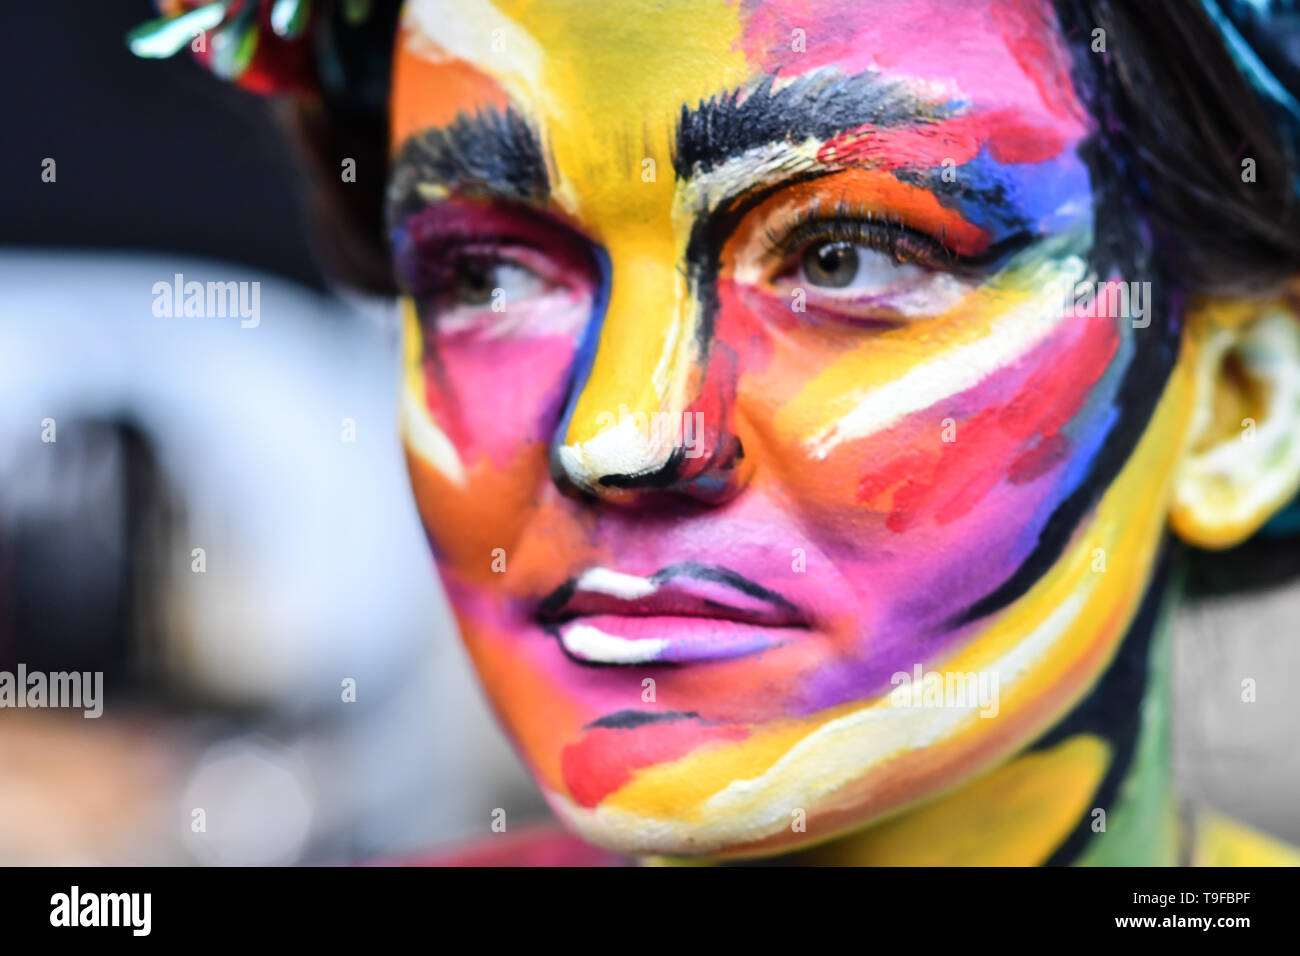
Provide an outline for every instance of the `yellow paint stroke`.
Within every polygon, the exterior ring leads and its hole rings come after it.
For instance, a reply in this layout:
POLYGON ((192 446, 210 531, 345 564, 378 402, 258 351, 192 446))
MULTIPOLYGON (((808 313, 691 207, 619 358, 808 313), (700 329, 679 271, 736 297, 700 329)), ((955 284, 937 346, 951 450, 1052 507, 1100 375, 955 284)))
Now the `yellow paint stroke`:
POLYGON ((1111 760, 1110 748, 1103 739, 1090 735, 1077 735, 1046 750, 1030 753, 1004 764, 966 786, 923 807, 852 836, 803 853, 790 860, 794 864, 888 866, 1038 866, 1050 858, 1088 810, 1111 760))
POLYGON ((928 320, 912 322, 872 337, 834 361, 803 387, 798 395, 781 410, 776 419, 777 430, 822 445, 843 430, 861 411, 863 401, 874 394, 891 396, 882 403, 891 416, 868 429, 848 428, 844 438, 863 437, 905 416, 910 411, 927 408, 946 397, 974 386, 986 371, 1005 367, 1057 331, 1064 320, 1058 288, 1082 278, 1083 264, 1076 257, 1068 257, 1014 268, 993 284, 966 295, 943 314, 928 320))
POLYGON ((613 282, 596 359, 575 410, 566 440, 570 446, 588 441, 601 430, 597 416, 627 406, 629 413, 672 411, 688 402, 696 310, 680 270, 687 238, 683 222, 673 220, 675 181, 672 168, 672 139, 681 107, 743 84, 750 71, 736 42, 741 28, 738 6, 667 2, 630 10, 628 3, 580 4, 567 0, 506 2, 498 6, 547 52, 540 76, 545 98, 538 126, 543 129, 560 194, 569 211, 605 248, 613 265, 613 282), (646 160, 654 160, 654 176, 648 182, 646 160), (574 31, 569 24, 580 21, 584 29, 574 31))

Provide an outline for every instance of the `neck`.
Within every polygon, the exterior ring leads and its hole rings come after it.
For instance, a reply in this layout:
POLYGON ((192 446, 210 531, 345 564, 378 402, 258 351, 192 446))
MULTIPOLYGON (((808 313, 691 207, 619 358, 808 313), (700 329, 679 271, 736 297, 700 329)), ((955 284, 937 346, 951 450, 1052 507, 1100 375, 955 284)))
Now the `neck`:
POLYGON ((983 776, 927 804, 841 838, 769 862, 810 865, 1170 865, 1181 860, 1180 834, 1169 756, 1169 667, 1168 638, 1177 589, 1166 557, 1115 656, 1089 693, 1061 720, 1021 753, 983 776))

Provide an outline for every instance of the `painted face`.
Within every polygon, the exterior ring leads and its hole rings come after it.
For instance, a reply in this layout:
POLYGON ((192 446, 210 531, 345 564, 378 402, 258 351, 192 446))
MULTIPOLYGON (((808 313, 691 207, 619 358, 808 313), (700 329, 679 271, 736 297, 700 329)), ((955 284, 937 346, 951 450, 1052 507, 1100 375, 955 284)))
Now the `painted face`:
POLYGON ((1035 0, 647 4, 411 1, 396 42, 390 223, 405 299, 404 439, 418 505, 471 657, 498 712, 557 813, 593 841, 632 852, 741 854, 822 837, 937 793, 1022 747, 1075 702, 1106 665, 1142 597, 1163 534, 1167 479, 1185 422, 1164 294, 1131 269, 1142 242, 1111 208, 1088 158, 1095 126, 1072 81, 1072 60, 1051 7, 1035 0))

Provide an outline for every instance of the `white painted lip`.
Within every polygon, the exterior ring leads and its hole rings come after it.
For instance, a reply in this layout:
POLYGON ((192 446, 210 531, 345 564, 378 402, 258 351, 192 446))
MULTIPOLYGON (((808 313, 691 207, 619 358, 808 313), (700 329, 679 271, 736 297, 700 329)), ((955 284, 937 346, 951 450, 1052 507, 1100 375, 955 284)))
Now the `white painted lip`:
POLYGON ((630 600, 646 597, 655 592, 659 586, 652 580, 642 576, 627 574, 601 567, 595 567, 583 573, 578 579, 575 585, 575 592, 585 592, 605 594, 630 600))
POLYGON ((681 664, 722 660, 755 653, 784 644, 809 629, 804 615, 786 598, 729 569, 685 561, 663 569, 650 576, 633 575, 603 567, 590 568, 549 595, 538 611, 538 620, 556 637, 567 656, 584 663, 612 665, 681 664))
POLYGON ((614 615, 601 615, 590 618, 580 618, 560 626, 556 633, 566 654, 582 663, 619 666, 640 665, 679 665, 728 660, 757 653, 780 646, 806 632, 800 628, 766 626, 715 618, 673 617, 621 617, 614 615))
POLYGON ((561 628, 559 634, 561 643, 567 653, 580 660, 593 663, 625 665, 656 661, 668 648, 670 642, 662 638, 631 640, 607 633, 594 626, 583 623, 572 623, 561 628))

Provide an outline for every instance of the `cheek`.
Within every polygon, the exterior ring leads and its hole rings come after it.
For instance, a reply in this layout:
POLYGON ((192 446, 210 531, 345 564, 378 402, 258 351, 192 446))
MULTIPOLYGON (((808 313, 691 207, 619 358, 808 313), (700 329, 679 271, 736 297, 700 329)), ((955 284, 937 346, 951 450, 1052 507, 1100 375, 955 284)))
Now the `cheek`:
POLYGON ((460 345, 442 344, 424 358, 425 399, 431 414, 454 445, 467 469, 476 470, 485 464, 494 469, 506 469, 527 446, 547 443, 558 420, 566 379, 574 357, 574 342, 567 334, 526 339, 509 339, 460 345))
POLYGON ((539 445, 524 449, 505 467, 496 467, 485 459, 475 468, 466 470, 464 484, 454 484, 407 443, 407 462, 417 509, 438 561, 444 571, 452 571, 465 580, 480 583, 501 583, 503 575, 497 574, 492 562, 501 554, 498 548, 512 553, 520 532, 536 503, 536 485, 546 470, 546 449, 539 445))
POLYGON ((445 343, 422 359, 420 389, 431 420, 446 437, 459 461, 462 479, 455 482, 408 445, 407 457, 415 499, 425 528, 443 567, 469 580, 501 583, 502 576, 491 570, 495 548, 513 550, 521 530, 537 507, 539 486, 547 480, 548 441, 557 419, 574 353, 573 339, 566 335, 461 344, 445 343))
MULTIPOLYGON (((784 496, 801 511, 804 525, 818 530, 821 545, 848 577, 883 595, 914 592, 921 582, 942 574, 950 592, 954 581, 969 580, 972 594, 1025 558, 1048 516, 1075 484, 1110 420, 1108 401, 1089 401, 1111 385, 1121 370, 1114 366, 1120 340, 1115 319, 1081 317, 1067 322, 1039 344, 965 390, 951 392, 865 436, 845 440, 828 449, 808 439, 832 422, 783 419, 786 427, 768 432, 764 450, 784 496)), ((787 339, 758 379, 785 380, 784 386, 756 384, 754 393, 796 395, 811 379, 806 355, 787 339)), ((768 420, 780 418, 780 407, 767 411, 768 420)))
POLYGON ((1099 318, 1067 322, 1061 330, 1013 364, 996 371, 973 388, 945 398, 903 420, 894 427, 862 441, 856 451, 860 465, 853 501, 882 519, 885 530, 899 536, 915 528, 944 528, 981 511, 1000 521, 1020 523, 1029 515, 1017 511, 1029 500, 1048 493, 1067 462, 1087 446, 1079 441, 1090 429, 1081 412, 1115 356, 1119 337, 1113 319, 1099 318))

